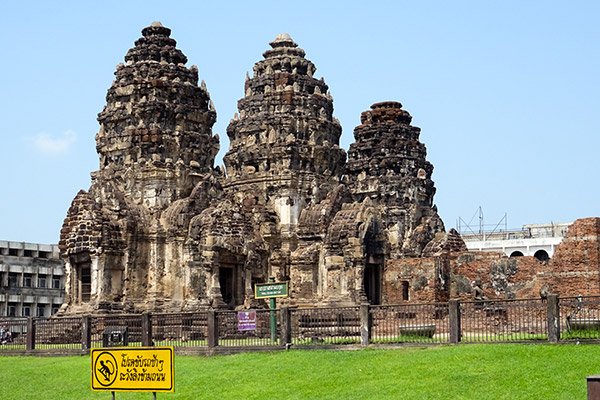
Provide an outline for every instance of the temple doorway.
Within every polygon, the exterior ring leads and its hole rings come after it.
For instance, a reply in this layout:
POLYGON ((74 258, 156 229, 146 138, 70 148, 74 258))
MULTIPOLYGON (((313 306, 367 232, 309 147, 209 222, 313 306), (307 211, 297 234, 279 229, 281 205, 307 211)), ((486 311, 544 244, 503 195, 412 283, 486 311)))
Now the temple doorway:
POLYGON ((235 304, 235 295, 234 291, 235 289, 234 268, 230 266, 221 266, 219 270, 219 281, 222 298, 225 303, 230 307, 235 304))
POLYGON ((82 263, 79 267, 79 298, 80 302, 89 302, 91 298, 91 267, 89 263, 82 263))
POLYGON ((381 264, 368 263, 365 268, 363 277, 364 291, 368 301, 372 305, 377 305, 381 304, 381 288, 382 284, 381 280, 382 276, 381 269, 382 271, 381 264))
POLYGON ((224 258, 225 260, 219 267, 219 279, 220 291, 222 299, 229 309, 233 309, 237 306, 243 304, 244 298, 244 280, 242 276, 243 264, 233 257, 224 258))

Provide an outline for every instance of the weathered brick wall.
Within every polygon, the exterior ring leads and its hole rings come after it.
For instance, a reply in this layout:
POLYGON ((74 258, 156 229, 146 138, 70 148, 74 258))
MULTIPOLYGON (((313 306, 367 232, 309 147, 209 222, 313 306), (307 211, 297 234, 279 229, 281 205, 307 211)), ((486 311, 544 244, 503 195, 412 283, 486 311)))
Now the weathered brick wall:
POLYGON ((474 289, 477 284, 483 291, 483 295, 487 298, 530 298, 539 296, 539 285, 536 278, 539 268, 543 264, 533 257, 527 257, 509 258, 499 252, 464 252, 453 255, 451 263, 452 279, 450 295, 453 298, 459 298, 465 300, 473 300, 475 295, 474 289))
POLYGON ((600 295, 600 243, 598 239, 600 235, 600 218, 586 218, 577 220, 570 226, 566 237, 557 247, 551 260, 542 263, 533 257, 523 257, 509 258, 501 253, 487 252, 464 252, 455 254, 451 262, 452 274, 451 297, 466 299, 474 299, 474 286, 479 283, 484 295, 489 298, 532 298, 552 293, 556 293, 564 296, 587 295, 600 295))
POLYGON ((425 258, 416 258, 392 259, 387 261, 383 277, 383 304, 400 304, 408 301, 413 303, 427 302, 446 301, 449 287, 449 266, 445 259, 441 257, 429 257, 425 258), (408 300, 403 297, 403 281, 407 281, 409 287, 408 300))
POLYGON ((557 247, 553 256, 549 263, 542 266, 539 276, 540 282, 550 291, 564 296, 575 295, 600 295, 600 218, 585 218, 576 220, 569 228, 567 235, 557 247))

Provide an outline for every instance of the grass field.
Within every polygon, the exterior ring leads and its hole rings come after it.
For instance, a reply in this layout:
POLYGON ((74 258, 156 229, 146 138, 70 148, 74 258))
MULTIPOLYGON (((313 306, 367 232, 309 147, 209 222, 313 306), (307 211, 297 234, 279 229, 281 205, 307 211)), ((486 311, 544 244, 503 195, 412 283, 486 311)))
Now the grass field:
MULTIPOLYGON (((294 350, 285 352, 255 353, 208 357, 196 356, 175 356, 175 393, 158 393, 157 399, 439 399, 558 399, 573 400, 586 398, 586 376, 600 374, 600 345, 550 345, 488 344, 484 345, 441 346, 422 348, 409 347, 390 350, 369 349, 352 351, 294 350)), ((0 399, 111 399, 110 392, 91 392, 89 357, 83 356, 66 357, 0 357, 0 399)), ((116 399, 152 399, 151 393, 116 393, 116 399)))

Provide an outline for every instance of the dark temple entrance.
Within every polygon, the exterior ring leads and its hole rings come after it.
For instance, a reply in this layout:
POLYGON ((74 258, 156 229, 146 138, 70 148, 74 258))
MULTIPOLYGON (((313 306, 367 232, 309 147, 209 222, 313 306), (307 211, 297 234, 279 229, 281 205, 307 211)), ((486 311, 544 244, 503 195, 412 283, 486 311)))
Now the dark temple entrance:
POLYGON ((237 256, 228 252, 223 252, 220 254, 219 279, 220 291, 222 299, 229 309, 233 309, 238 306, 244 303, 244 280, 243 275, 244 261, 243 257, 237 256))
POLYGON ((235 306, 235 292, 234 267, 222 266, 219 269, 219 281, 222 298, 225 303, 230 307, 235 306))
POLYGON ((383 245, 384 243, 381 237, 381 231, 380 222, 375 219, 371 219, 365 233, 364 240, 366 257, 366 261, 363 276, 363 288, 367 299, 371 305, 377 305, 382 304, 382 288, 384 257, 383 245))
POLYGON ((372 263, 368 263, 365 268, 364 273, 363 281, 365 294, 368 300, 371 305, 377 305, 381 304, 381 264, 372 263))

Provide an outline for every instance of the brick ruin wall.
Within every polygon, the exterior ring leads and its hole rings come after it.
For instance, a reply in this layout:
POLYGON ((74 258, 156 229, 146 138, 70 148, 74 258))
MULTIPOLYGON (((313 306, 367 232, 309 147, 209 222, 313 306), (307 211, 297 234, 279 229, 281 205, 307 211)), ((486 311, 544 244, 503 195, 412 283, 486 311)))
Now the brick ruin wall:
POLYGON ((500 253, 488 252, 468 252, 452 255, 452 283, 449 296, 464 299, 473 299, 474 282, 480 282, 484 295, 488 298, 533 298, 553 293, 563 296, 600 295, 600 218, 585 218, 576 220, 569 228, 567 235, 556 248, 553 257, 548 261, 539 261, 534 257, 517 257, 509 258, 500 253))

